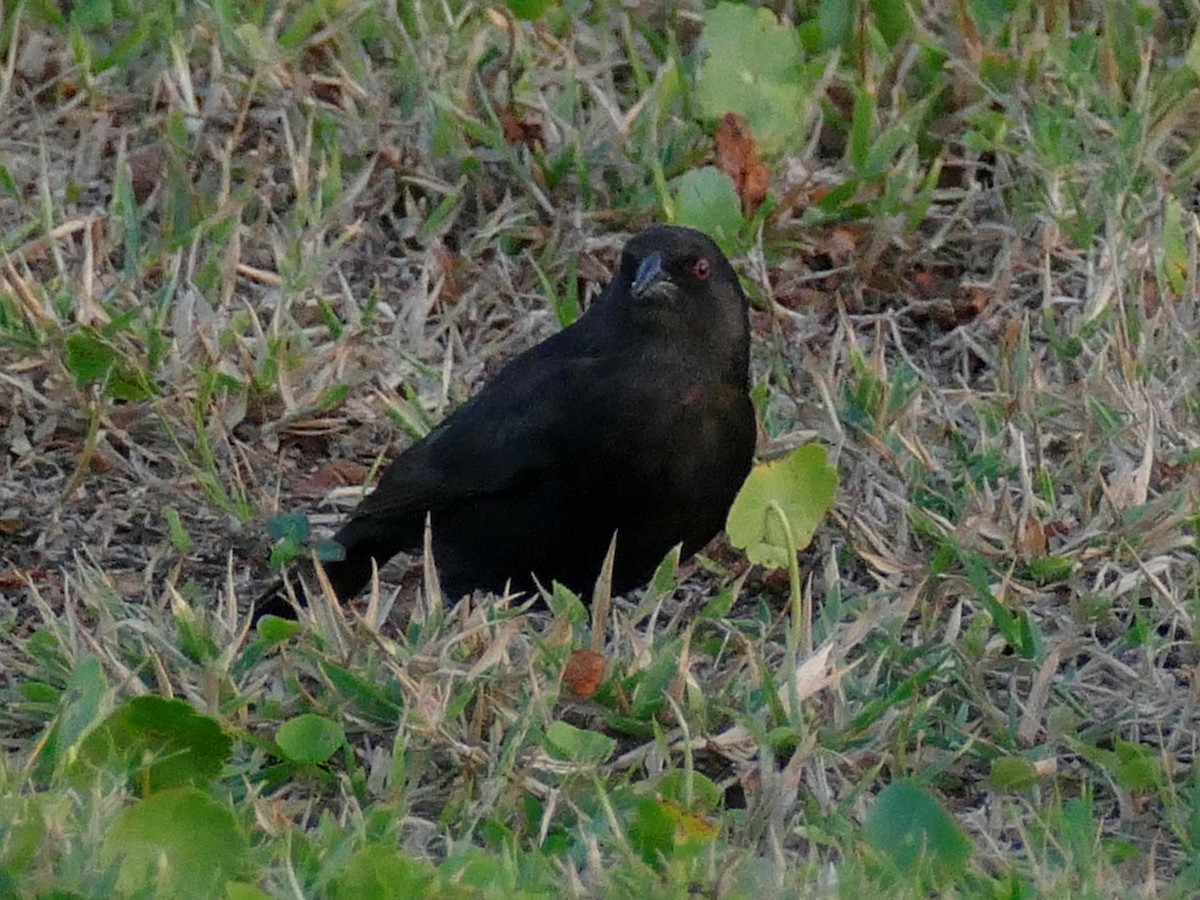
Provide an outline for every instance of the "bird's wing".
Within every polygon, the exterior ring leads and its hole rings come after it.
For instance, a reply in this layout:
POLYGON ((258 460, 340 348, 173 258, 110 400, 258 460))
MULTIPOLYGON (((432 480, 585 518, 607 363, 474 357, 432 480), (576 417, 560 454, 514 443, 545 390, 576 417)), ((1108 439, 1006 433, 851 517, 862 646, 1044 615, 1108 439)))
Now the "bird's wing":
POLYGON ((525 479, 536 477, 562 456, 564 416, 587 416, 585 408, 573 410, 580 398, 603 385, 606 375, 606 360, 600 356, 543 355, 538 358, 522 358, 505 370, 421 441, 409 448, 386 469, 375 491, 368 495, 352 514, 354 519, 419 516, 444 509, 478 496, 503 492, 525 479))

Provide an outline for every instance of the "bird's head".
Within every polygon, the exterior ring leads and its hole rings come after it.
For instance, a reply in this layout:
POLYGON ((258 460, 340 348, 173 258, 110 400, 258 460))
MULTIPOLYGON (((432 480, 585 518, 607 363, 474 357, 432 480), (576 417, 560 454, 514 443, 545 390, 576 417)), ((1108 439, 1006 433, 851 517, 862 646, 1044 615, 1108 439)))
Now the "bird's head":
POLYGON ((660 225, 647 228, 629 240, 624 249, 618 281, 623 288, 624 310, 639 330, 665 333, 677 342, 691 341, 737 357, 735 364, 746 370, 741 358, 749 356, 748 302, 733 267, 715 242, 702 232, 685 227, 660 225))

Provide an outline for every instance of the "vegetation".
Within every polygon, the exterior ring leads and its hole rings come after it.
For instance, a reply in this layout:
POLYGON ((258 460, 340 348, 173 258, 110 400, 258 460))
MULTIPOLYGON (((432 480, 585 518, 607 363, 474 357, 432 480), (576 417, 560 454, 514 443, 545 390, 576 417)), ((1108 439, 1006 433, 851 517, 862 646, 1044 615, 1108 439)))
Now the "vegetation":
POLYGON ((1200 11, 1194 3, 850 0, 753 5, 589 0, 295 1, 3 0, 0 22, 0 669, 0 896, 588 896, 1191 897, 1200 893, 1197 480, 1200 427, 1197 185, 1200 181, 1200 11), (453 605, 416 571, 390 566, 369 599, 348 611, 320 601, 295 624, 271 618, 251 630, 247 606, 276 564, 313 551, 385 459, 469 394, 499 362, 573 320, 607 278, 626 235, 654 220, 697 225, 733 253, 755 305, 754 393, 768 466, 739 503, 735 540, 682 569, 669 557, 646 592, 587 605, 547 586, 548 610, 518 598, 475 597, 453 605))

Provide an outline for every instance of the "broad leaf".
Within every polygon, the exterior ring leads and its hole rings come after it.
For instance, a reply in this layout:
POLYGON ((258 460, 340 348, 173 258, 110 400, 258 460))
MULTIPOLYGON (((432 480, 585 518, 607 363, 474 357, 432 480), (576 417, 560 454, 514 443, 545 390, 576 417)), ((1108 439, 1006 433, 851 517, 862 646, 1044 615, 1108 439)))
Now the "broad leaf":
POLYGON ((832 505, 838 484, 837 470, 827 465, 825 447, 810 443, 784 457, 757 465, 750 474, 730 509, 725 528, 732 543, 743 550, 753 563, 780 568, 788 567, 792 553, 807 546, 818 526, 832 505), (779 513, 786 516, 795 545, 791 547, 779 513))

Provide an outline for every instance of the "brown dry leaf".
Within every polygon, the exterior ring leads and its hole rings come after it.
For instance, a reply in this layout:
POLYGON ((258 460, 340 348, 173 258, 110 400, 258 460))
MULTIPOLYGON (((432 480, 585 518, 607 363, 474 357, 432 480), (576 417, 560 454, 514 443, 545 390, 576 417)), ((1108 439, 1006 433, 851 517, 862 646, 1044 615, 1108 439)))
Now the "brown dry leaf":
POLYGON ((766 197, 770 186, 770 173, 758 154, 756 144, 748 122, 744 117, 728 111, 718 126, 715 137, 716 167, 732 179, 746 215, 751 217, 766 197))
POLYGON ((982 285, 964 285, 961 290, 964 301, 963 305, 971 318, 977 317, 989 306, 992 300, 992 293, 991 289, 982 285))
POLYGON ((960 38, 964 55, 977 72, 983 58, 984 44, 981 32, 977 25, 965 0, 957 0, 954 4, 954 10, 957 27, 957 33, 960 38))
POLYGON ((0 570, 0 588, 9 589, 19 589, 25 586, 25 578, 21 572, 15 567, 10 566, 0 570))
POLYGON ((1142 297, 1146 318, 1154 318, 1157 314, 1161 307, 1161 299, 1157 283, 1151 278, 1143 278, 1142 282, 1143 290, 1142 297))
POLYGON ((320 466, 314 473, 295 484, 294 494, 298 497, 308 499, 322 498, 333 488, 362 484, 368 472, 367 467, 351 461, 343 460, 332 460, 320 466))
POLYGON ((819 691, 839 681, 843 673, 830 663, 830 657, 833 647, 832 642, 827 642, 797 667, 794 675, 796 698, 802 702, 819 691))
POLYGON ((843 266, 854 256, 860 242, 861 231, 850 227, 840 226, 833 229, 818 246, 818 251, 828 256, 833 266, 843 266))
POLYGON ((509 106, 499 109, 499 115, 505 139, 508 143, 516 145, 523 145, 532 150, 537 147, 544 147, 544 132, 541 124, 525 118, 516 108, 509 106))
POLYGON ((1057 761, 1056 757, 1038 759, 1034 763, 1034 770, 1036 775, 1040 778, 1046 778, 1055 776, 1058 772, 1057 761))
POLYGON ((603 680, 606 664, 604 657, 597 652, 587 649, 577 649, 569 657, 563 671, 563 682, 574 696, 584 699, 592 697, 603 680))
POLYGON ((1016 543, 1023 559, 1029 560, 1038 559, 1044 556, 1047 550, 1047 540, 1045 530, 1039 520, 1031 515, 1026 522, 1023 529, 1018 529, 1020 533, 1016 536, 1016 543))
POLYGON ((346 108, 346 92, 342 79, 327 76, 313 75, 309 83, 312 93, 317 99, 334 107, 346 108))
POLYGON ((439 299, 450 304, 456 304, 462 295, 461 277, 464 267, 462 258, 448 249, 443 243, 436 251, 437 260, 443 276, 443 281, 439 299))
POLYGON ((132 190, 137 203, 144 203, 165 175, 165 163, 160 153, 155 148, 147 148, 129 155, 127 162, 130 172, 132 190))
POLYGON ((926 269, 922 269, 915 272, 912 278, 912 283, 917 296, 922 298, 927 299, 935 295, 936 283, 932 272, 926 269))
MULTIPOLYGON (((515 636, 521 632, 525 626, 524 620, 520 618, 510 618, 501 628, 498 634, 484 647, 482 655, 467 675, 469 680, 477 679, 489 670, 507 660, 508 650, 515 636)), ((478 633, 483 635, 482 628, 478 633)))
POLYGON ((809 192, 808 197, 809 205, 818 203, 827 197, 833 187, 829 185, 820 185, 815 187, 809 192))

